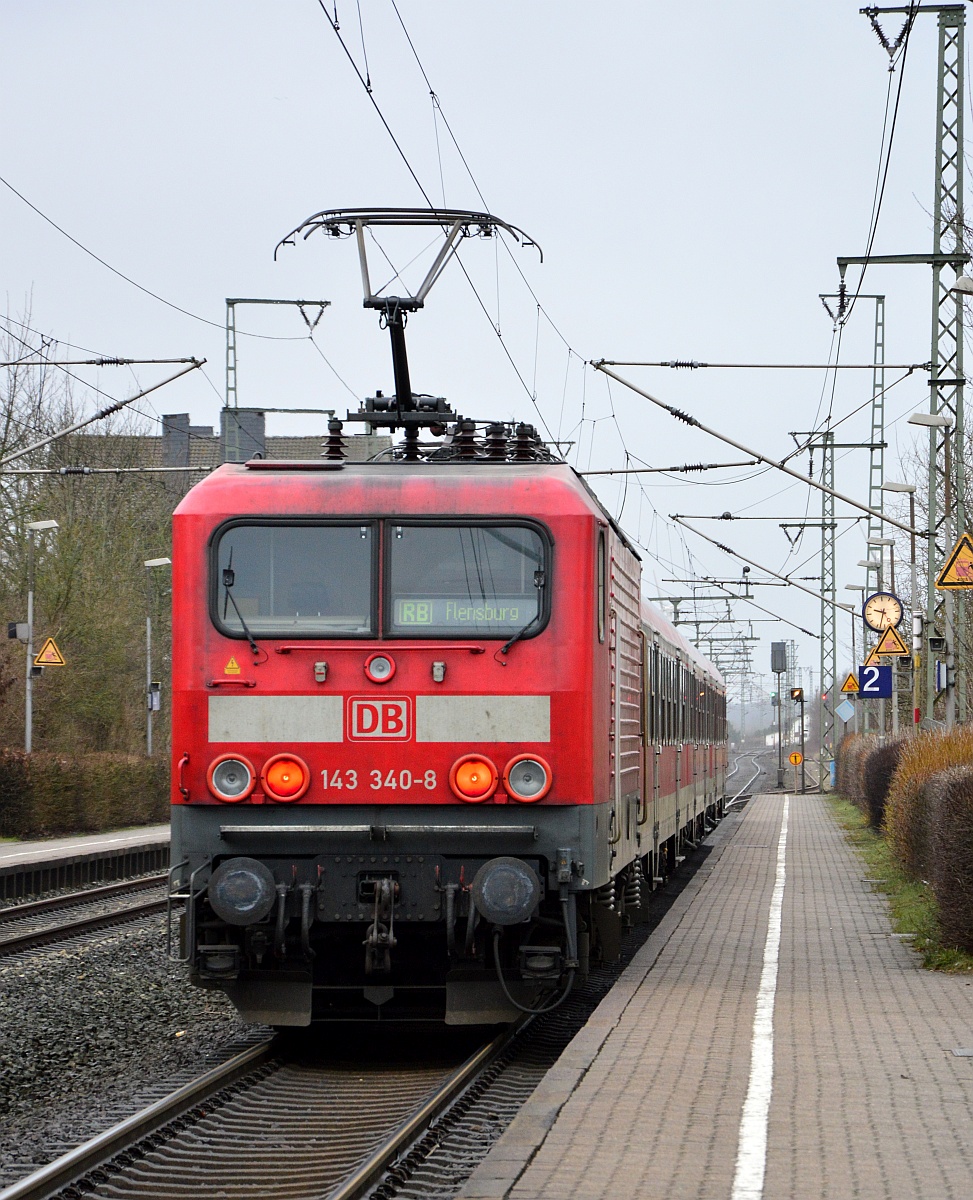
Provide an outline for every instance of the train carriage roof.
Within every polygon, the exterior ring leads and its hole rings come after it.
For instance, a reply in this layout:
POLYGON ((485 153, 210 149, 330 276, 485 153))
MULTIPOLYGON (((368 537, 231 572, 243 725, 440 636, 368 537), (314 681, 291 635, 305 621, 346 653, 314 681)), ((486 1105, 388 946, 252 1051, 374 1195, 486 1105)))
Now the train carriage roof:
POLYGON ((711 678, 716 685, 721 688, 725 687, 725 682, 719 670, 707 659, 662 615, 661 611, 643 600, 641 610, 641 616, 644 624, 658 634, 676 650, 680 652, 680 656, 695 666, 704 674, 711 678))

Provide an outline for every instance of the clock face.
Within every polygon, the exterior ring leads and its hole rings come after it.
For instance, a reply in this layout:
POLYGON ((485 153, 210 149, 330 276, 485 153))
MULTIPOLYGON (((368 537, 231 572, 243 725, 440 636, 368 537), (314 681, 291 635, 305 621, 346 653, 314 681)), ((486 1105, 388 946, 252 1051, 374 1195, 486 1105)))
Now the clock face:
POLYGON ((863 606, 863 617, 866 624, 874 631, 881 632, 892 626, 899 626, 903 616, 903 606, 901 602, 894 594, 881 592, 874 594, 867 599, 863 606))

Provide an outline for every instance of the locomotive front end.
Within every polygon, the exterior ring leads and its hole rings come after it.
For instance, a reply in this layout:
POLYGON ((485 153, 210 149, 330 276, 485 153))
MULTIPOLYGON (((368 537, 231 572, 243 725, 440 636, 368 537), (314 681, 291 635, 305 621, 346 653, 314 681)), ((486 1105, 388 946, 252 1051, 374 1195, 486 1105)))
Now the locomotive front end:
POLYGON ((357 1019, 492 1024, 556 1000, 570 988, 587 945, 577 897, 610 878, 622 820, 600 713, 607 711, 612 680, 598 665, 606 629, 605 584, 596 561, 606 525, 574 473, 559 463, 483 466, 322 463, 314 470, 262 462, 222 468, 192 491, 176 512, 174 542, 173 892, 184 906, 179 942, 195 984, 225 990, 246 1018, 281 1026, 357 1019))

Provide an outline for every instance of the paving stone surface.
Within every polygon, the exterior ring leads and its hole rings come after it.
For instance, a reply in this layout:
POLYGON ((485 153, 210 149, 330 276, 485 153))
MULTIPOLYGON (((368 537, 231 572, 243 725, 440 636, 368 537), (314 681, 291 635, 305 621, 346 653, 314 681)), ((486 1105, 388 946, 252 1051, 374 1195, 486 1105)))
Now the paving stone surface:
MULTIPOLYGON (((775 876, 784 798, 765 794, 723 822, 710 841, 713 852, 625 973, 458 1196, 463 1200, 630 1197, 700 1200, 730 1200, 733 1190, 741 1115, 749 1081, 752 1030, 775 876)), ((884 903, 820 797, 791 796, 774 1023, 774 1066, 763 1192, 765 1200, 969 1200, 973 1195, 973 1057, 956 1057, 953 1048, 973 1048, 973 979, 923 971, 916 954, 892 934, 884 903)))

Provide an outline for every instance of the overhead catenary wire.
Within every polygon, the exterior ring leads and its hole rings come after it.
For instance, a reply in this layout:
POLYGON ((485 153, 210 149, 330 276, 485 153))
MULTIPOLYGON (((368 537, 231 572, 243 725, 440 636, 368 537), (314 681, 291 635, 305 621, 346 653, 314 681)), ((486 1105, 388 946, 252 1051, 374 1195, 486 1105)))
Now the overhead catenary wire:
POLYGON ((787 584, 807 593, 816 599, 825 602, 845 613, 852 611, 850 607, 807 587, 793 578, 777 572, 729 547, 690 525, 681 517, 677 514, 670 514, 670 519, 705 540, 732 557, 766 572, 787 584))
POLYGON ((111 405, 75 423, 28 446, 14 451, 0 459, 0 469, 15 460, 33 452, 98 420, 103 419, 155 391, 199 368, 207 360, 194 360, 192 364, 181 371, 140 391, 131 397, 115 402, 111 405))
POLYGON ((734 439, 713 429, 690 415, 668 404, 608 369, 601 361, 593 363, 594 367, 686 424, 699 429, 770 466, 794 478, 804 484, 826 493, 866 513, 882 517, 888 523, 917 536, 927 537, 929 532, 916 530, 911 526, 888 515, 880 513, 866 505, 788 467, 785 462, 772 459, 734 439))
MULTIPOLYGON (((43 220, 84 253, 115 275, 154 300, 184 315, 211 327, 223 330, 226 325, 208 319, 169 300, 141 284, 112 265, 82 243, 35 205, 6 179, 0 175, 0 183, 7 188, 43 220)), ((303 336, 299 337, 268 335, 259 334, 238 330, 237 335, 275 341, 290 341, 303 340, 303 336)))

